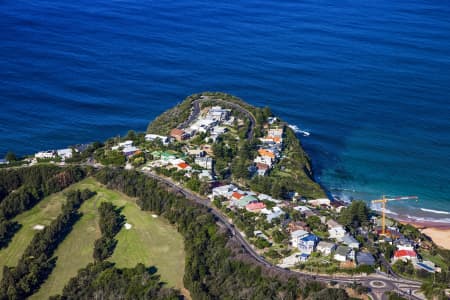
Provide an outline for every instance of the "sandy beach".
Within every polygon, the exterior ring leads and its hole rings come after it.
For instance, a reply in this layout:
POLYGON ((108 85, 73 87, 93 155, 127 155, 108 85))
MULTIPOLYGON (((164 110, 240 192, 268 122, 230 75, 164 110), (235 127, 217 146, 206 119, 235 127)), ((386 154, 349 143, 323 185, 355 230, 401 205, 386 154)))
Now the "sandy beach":
POLYGON ((436 228, 428 227, 430 228, 425 228, 420 231, 425 234, 431 238, 437 245, 443 248, 448 249, 450 250, 450 230, 449 228, 443 229, 445 228, 436 228))

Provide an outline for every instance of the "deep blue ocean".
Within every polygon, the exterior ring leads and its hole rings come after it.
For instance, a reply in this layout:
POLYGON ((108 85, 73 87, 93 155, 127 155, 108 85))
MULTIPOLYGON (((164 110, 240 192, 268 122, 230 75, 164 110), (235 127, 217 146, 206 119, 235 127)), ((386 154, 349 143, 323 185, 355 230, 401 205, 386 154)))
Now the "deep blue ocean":
POLYGON ((10 150, 20 154, 98 140, 125 133, 130 129, 144 131, 149 121, 190 94, 206 90, 232 93, 255 105, 269 105, 278 116, 312 134, 301 139, 313 162, 317 179, 334 194, 370 200, 384 195, 419 195, 419 202, 400 202, 388 208, 399 214, 450 222, 450 5, 445 1, 355 1, 253 1, 113 1, 38 1, 0 0, 0 157, 10 150))

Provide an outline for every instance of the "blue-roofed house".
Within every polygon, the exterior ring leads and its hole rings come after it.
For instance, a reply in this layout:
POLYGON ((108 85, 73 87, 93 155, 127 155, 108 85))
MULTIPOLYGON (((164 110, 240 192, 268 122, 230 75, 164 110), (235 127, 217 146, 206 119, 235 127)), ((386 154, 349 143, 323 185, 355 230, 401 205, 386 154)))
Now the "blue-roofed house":
POLYGON ((319 238, 315 235, 313 234, 309 234, 304 237, 300 239, 299 240, 298 245, 298 249, 303 253, 311 254, 315 249, 318 242, 319 242, 319 238))
POLYGON ((308 259, 310 255, 311 254, 305 253, 301 253, 298 258, 299 258, 299 261, 302 262, 306 262, 308 259))
POLYGON ((367 265, 371 266, 375 265, 375 259, 371 253, 365 252, 358 252, 356 255, 356 260, 358 265, 367 265))

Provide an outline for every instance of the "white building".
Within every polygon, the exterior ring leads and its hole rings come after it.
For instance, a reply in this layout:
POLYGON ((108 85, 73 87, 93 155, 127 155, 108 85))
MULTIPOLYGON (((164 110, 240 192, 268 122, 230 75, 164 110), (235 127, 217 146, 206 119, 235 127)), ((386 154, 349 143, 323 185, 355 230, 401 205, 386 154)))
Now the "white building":
POLYGON ((233 191, 237 190, 237 187, 231 184, 227 185, 226 185, 218 187, 212 189, 212 194, 213 198, 217 196, 221 196, 226 198, 230 198, 233 192, 233 191))
POLYGON ((317 245, 317 251, 321 252, 322 254, 327 256, 331 254, 336 248, 336 246, 335 244, 330 242, 320 241, 317 245))
POLYGON ((272 222, 272 220, 279 217, 284 214, 284 211, 280 208, 276 206, 272 208, 272 210, 267 209, 265 208, 261 210, 261 213, 266 215, 266 218, 268 222, 272 222))
POLYGON ((302 230, 296 230, 291 233, 291 241, 290 239, 291 244, 293 247, 297 247, 299 242, 301 238, 308 236, 310 234, 306 231, 302 230))
POLYGON ((333 227, 328 230, 329 236, 332 239, 336 239, 337 241, 341 241, 344 237, 346 235, 346 231, 342 225, 334 227, 333 227))
POLYGON ((146 134, 145 136, 145 140, 148 141, 154 141, 158 139, 162 141, 161 142, 165 145, 168 145, 170 142, 170 138, 166 136, 164 136, 153 134, 146 134))
POLYGON ((67 148, 65 149, 58 149, 57 151, 57 155, 60 157, 64 160, 68 158, 71 158, 73 154, 72 150, 71 148, 67 148))
POLYGON ((46 151, 42 151, 35 154, 35 158, 40 159, 45 159, 54 158, 55 156, 55 152, 53 150, 50 150, 46 151))
POLYGON ((195 164, 196 164, 203 168, 210 170, 212 170, 213 166, 213 159, 210 157, 196 157, 195 160, 195 164))

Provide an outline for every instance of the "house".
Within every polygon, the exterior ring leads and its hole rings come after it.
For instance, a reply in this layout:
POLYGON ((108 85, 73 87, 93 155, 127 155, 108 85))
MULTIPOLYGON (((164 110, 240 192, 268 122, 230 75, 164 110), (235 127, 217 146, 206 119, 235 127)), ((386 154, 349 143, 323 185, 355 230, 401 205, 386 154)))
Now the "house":
POLYGON ((123 151, 122 149, 122 153, 126 156, 130 156, 134 155, 138 150, 139 152, 139 148, 138 148, 134 146, 124 146, 123 151))
POLYGON ((225 185, 213 188, 212 190, 212 194, 213 198, 217 196, 219 196, 227 198, 231 197, 233 191, 237 189, 235 185, 229 184, 230 185, 225 185))
POLYGON ((400 259, 406 262, 406 261, 410 260, 413 261, 417 261, 417 253, 413 250, 398 250, 394 252, 394 261, 396 261, 400 259))
POLYGON ((343 262, 344 262, 353 258, 354 258, 354 253, 353 249, 349 248, 350 247, 339 245, 341 246, 338 246, 334 254, 333 258, 338 261, 343 262))
POLYGON ((268 171, 270 167, 266 164, 261 163, 257 163, 256 165, 257 171, 257 175, 259 176, 263 176, 267 175, 268 171))
POLYGON ((281 128, 272 128, 268 130, 268 134, 266 135, 270 136, 277 137, 282 137, 283 133, 283 129, 281 128))
POLYGON ((335 244, 330 242, 320 241, 317 245, 317 246, 316 250, 323 254, 324 255, 328 256, 329 255, 336 249, 336 245, 335 244))
POLYGON ((356 261, 358 265, 367 265, 371 266, 375 265, 375 259, 371 253, 365 252, 358 252, 356 255, 356 261))
POLYGON ((73 150, 71 148, 68 148, 64 149, 59 149, 56 151, 58 156, 60 157, 64 160, 72 157, 73 153, 73 150))
POLYGON ((293 222, 289 222, 287 226, 288 227, 287 230, 288 232, 292 232, 298 230, 305 230, 309 227, 308 226, 305 222, 299 221, 295 221, 293 222))
POLYGON ((431 273, 439 272, 441 271, 437 270, 436 266, 433 262, 429 261, 423 261, 421 262, 416 262, 414 263, 414 267, 417 269, 421 269, 431 273))
POLYGON ((320 199, 308 200, 308 204, 312 205, 313 206, 321 206, 323 205, 330 206, 330 200, 327 198, 318 198, 320 199))
POLYGON ((121 142, 118 144, 119 148, 121 147, 123 148, 133 146, 133 141, 131 140, 127 140, 123 142, 121 142))
POLYGON ((245 196, 245 194, 240 192, 241 191, 233 191, 231 195, 231 200, 232 200, 236 201, 241 199, 241 198, 245 196))
POLYGON ((359 242, 352 236, 347 234, 342 238, 342 242, 345 246, 346 245, 351 248, 359 248, 359 242))
POLYGON ((297 247, 299 243, 300 239, 310 234, 309 233, 309 232, 302 230, 296 230, 298 231, 291 232, 291 244, 293 247, 297 247))
POLYGON ((247 206, 247 205, 251 203, 258 202, 258 199, 255 197, 251 195, 247 195, 233 202, 235 206, 239 208, 243 208, 247 206))
POLYGON ((45 159, 54 158, 55 156, 55 152, 53 150, 50 150, 46 151, 42 151, 35 154, 35 158, 40 159, 45 159))
POLYGON ((318 242, 319 242, 319 238, 315 235, 313 234, 309 234, 303 237, 304 238, 299 239, 297 247, 303 253, 311 254, 315 249, 318 242))
POLYGON ((258 230, 257 230, 253 232, 254 236, 258 238, 258 237, 262 238, 266 240, 270 240, 269 239, 262 231, 258 230))
POLYGON ((254 202, 246 205, 246 210, 251 212, 255 212, 255 213, 259 212, 267 206, 262 202, 254 202))
POLYGON ((268 165, 270 167, 272 167, 273 161, 272 163, 272 159, 268 157, 258 156, 253 160, 255 164, 260 163, 262 163, 268 165))
POLYGON ((218 106, 214 106, 208 111, 207 118, 209 118, 220 121, 224 121, 228 119, 230 115, 231 111, 230 109, 223 109, 222 107, 218 106))
POLYGON ((204 180, 211 181, 214 179, 213 176, 210 171, 206 170, 202 170, 199 174, 198 176, 200 180, 204 180))
POLYGON ((299 261, 302 262, 306 262, 308 259, 310 255, 311 254, 305 253, 301 253, 299 256, 299 261))
POLYGON ((176 165, 179 171, 180 170, 187 171, 191 171, 192 169, 192 167, 188 164, 184 162, 182 162, 176 165))
POLYGON ((159 140, 164 144, 162 145, 167 145, 171 142, 170 141, 169 137, 165 136, 158 135, 154 134, 146 134, 145 136, 145 140, 148 141, 153 142, 151 141, 159 140))
POLYGON ((398 250, 414 250, 414 243, 410 240, 406 238, 402 238, 395 240, 394 244, 398 250))
POLYGON ((178 141, 182 141, 188 139, 189 137, 189 136, 184 130, 176 128, 175 128, 171 130, 170 135, 170 136, 174 138, 178 141))
POLYGON ((262 201, 266 200, 272 202, 279 204, 277 203, 283 202, 280 200, 275 199, 270 196, 266 194, 260 194, 259 193, 258 198, 262 201))
POLYGON ((213 159, 210 157, 196 157, 195 160, 195 164, 196 164, 203 168, 210 170, 212 170, 213 166, 213 159))
POLYGON ((329 236, 329 238, 334 239, 338 240, 336 241, 341 241, 344 237, 346 235, 346 231, 342 225, 340 226, 333 227, 328 230, 329 236))
POLYGON ((265 149, 259 149, 258 152, 259 155, 263 157, 269 158, 269 159, 273 160, 275 159, 275 155, 272 151, 265 149))
POLYGON ((261 213, 265 214, 268 222, 272 222, 273 219, 278 218, 284 214, 284 213, 285 212, 278 207, 276 206, 272 208, 272 210, 265 209, 267 208, 261 210, 261 213))

